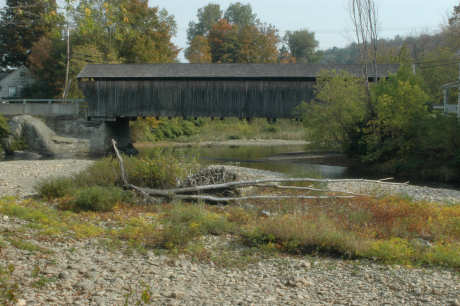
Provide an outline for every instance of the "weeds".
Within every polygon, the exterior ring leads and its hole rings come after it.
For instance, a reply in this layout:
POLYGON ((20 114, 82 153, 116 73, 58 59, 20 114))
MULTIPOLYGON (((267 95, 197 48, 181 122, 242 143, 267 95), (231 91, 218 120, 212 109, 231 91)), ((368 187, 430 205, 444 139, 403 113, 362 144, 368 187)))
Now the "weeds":
MULTIPOLYGON (((35 187, 41 197, 48 200, 67 197, 76 198, 84 198, 85 196, 95 196, 113 192, 117 195, 120 193, 113 187, 123 187, 119 165, 117 160, 110 158, 103 158, 92 165, 84 171, 70 178, 52 178, 41 182, 35 187), (106 193, 100 188, 94 190, 95 186, 104 187, 108 187, 106 193), (80 187, 82 190, 77 191, 80 187)), ((128 179, 132 184, 140 186, 154 188, 166 188, 175 187, 178 181, 190 173, 197 166, 193 161, 185 162, 169 154, 164 154, 159 150, 154 150, 149 153, 149 155, 141 158, 124 156, 125 166, 128 179)), ((75 199, 79 203, 73 203, 77 206, 82 205, 82 210, 88 209, 81 202, 75 199)), ((121 196, 125 199, 126 193, 121 196)), ((86 197, 85 201, 90 200, 86 197)))
POLYGON ((124 201, 130 200, 130 193, 124 191, 119 188, 113 187, 105 187, 95 186, 80 189, 74 192, 74 197, 68 201, 61 202, 59 208, 66 210, 71 210, 76 212, 85 211, 105 212, 112 211, 115 205, 124 201))
POLYGON ((20 292, 18 283, 13 279, 13 273, 16 268, 12 265, 0 265, 0 303, 3 305, 11 305, 16 303, 18 299, 18 296, 20 292))
POLYGON ((301 123, 295 121, 290 119, 281 119, 274 123, 270 123, 265 119, 255 118, 249 121, 236 118, 226 118, 222 120, 212 120, 209 118, 200 118, 196 120, 186 120, 174 118, 170 120, 164 119, 147 118, 145 119, 139 119, 131 123, 132 136, 135 141, 151 142, 163 140, 170 140, 186 142, 205 141, 215 141, 233 139, 249 139, 253 138, 266 139, 276 139, 303 140, 305 136, 304 128, 301 123))

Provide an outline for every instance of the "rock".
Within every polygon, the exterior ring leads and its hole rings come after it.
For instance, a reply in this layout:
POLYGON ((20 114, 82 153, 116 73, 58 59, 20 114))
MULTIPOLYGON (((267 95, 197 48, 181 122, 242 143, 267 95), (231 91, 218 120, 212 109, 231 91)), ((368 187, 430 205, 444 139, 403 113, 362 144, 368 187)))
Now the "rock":
POLYGON ((58 275, 58 278, 62 280, 66 280, 70 278, 70 276, 68 272, 64 271, 62 273, 61 271, 58 275))
POLYGON ((307 261, 302 261, 299 266, 302 268, 308 269, 311 268, 311 262, 307 261))
POLYGON ((88 280, 84 280, 79 283, 73 286, 78 290, 82 290, 80 291, 88 292, 92 290, 94 286, 92 282, 88 280))
POLYGON ((22 299, 18 299, 15 305, 18 306, 25 306, 27 305, 26 300, 22 299))
POLYGON ((305 278, 301 277, 291 277, 287 280, 286 285, 289 286, 294 287, 311 286, 314 284, 309 280, 305 278))
POLYGON ((183 298, 186 295, 183 292, 179 291, 173 291, 169 296, 170 298, 179 299, 183 298))
POLYGON ((456 300, 452 301, 451 305, 454 306, 460 306, 460 299, 454 299, 456 300))
POLYGON ((2 217, 3 221, 7 222, 9 219, 10 218, 6 215, 5 215, 2 217))
POLYGON ((28 150, 38 153, 45 156, 54 156, 65 153, 89 153, 89 140, 63 137, 59 136, 42 121, 39 119, 28 115, 14 116, 9 122, 9 124, 11 135, 4 141, 4 146, 7 153, 11 154, 18 148, 15 148, 15 143, 20 140, 24 143, 28 150))
POLYGON ((416 239, 412 239, 410 243, 415 247, 418 248, 430 248, 432 247, 432 243, 428 241, 421 238, 414 238, 416 239))

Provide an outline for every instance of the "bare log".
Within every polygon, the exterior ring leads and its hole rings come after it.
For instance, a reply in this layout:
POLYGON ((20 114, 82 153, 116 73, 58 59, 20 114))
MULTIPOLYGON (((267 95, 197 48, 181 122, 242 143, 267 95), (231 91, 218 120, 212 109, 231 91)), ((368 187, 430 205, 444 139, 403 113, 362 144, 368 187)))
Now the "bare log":
MULTIPOLYGON (((254 186, 260 187, 264 187, 280 189, 293 190, 306 190, 320 192, 331 192, 331 190, 315 188, 311 187, 290 186, 284 186, 276 184, 260 184, 254 186)), ((332 191, 335 192, 352 195, 357 196, 369 196, 369 195, 343 191, 332 191)))
POLYGON ((360 182, 364 182, 379 183, 389 185, 405 185, 408 183, 394 183, 376 180, 356 179, 326 179, 304 178, 273 178, 269 179, 262 179, 247 181, 240 181, 209 185, 195 186, 193 187, 177 188, 162 190, 155 190, 155 192, 166 193, 171 193, 175 194, 182 193, 194 193, 211 190, 218 190, 223 189, 238 188, 257 185, 268 183, 275 183, 298 182, 306 182, 329 183, 335 183, 360 182))
POLYGON ((292 199, 346 199, 355 198, 355 196, 305 196, 307 195, 293 196, 286 195, 276 196, 262 195, 254 196, 232 197, 219 197, 207 195, 174 195, 174 199, 187 200, 194 200, 212 202, 216 203, 229 202, 233 202, 247 200, 269 200, 292 199))

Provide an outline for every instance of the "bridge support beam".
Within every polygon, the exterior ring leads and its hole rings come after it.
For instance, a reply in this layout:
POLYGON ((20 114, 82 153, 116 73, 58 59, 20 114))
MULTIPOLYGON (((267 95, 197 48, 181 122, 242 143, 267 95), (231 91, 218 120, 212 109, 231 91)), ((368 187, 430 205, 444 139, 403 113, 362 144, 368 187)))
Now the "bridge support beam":
POLYGON ((130 133, 129 120, 128 118, 118 118, 114 121, 105 122, 101 125, 97 132, 91 137, 90 142, 90 148, 91 154, 96 155, 105 155, 109 153, 113 152, 111 140, 114 139, 117 141, 118 147, 123 153, 130 155, 136 155, 138 152, 132 144, 130 133))

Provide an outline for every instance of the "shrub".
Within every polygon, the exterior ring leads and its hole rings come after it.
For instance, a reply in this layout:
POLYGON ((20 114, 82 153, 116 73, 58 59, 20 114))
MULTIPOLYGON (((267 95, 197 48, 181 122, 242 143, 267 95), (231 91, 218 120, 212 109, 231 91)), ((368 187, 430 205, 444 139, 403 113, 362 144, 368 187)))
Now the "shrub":
POLYGON ((5 137, 9 135, 9 127, 6 118, 1 115, 0 116, 0 139, 5 137))
POLYGON ((158 120, 152 117, 153 118, 139 119, 131 124, 133 140, 138 141, 156 141, 168 139, 175 139, 183 135, 190 136, 199 133, 199 127, 203 124, 201 120, 190 120, 175 118, 169 120, 167 119, 162 119, 158 120))
POLYGON ((56 198, 60 198, 71 194, 74 187, 74 181, 70 178, 61 177, 59 178, 53 178, 44 180, 38 183, 38 185, 34 187, 38 192, 41 197, 49 200, 56 198))
MULTIPOLYGON (((159 150, 151 151, 149 155, 142 158, 123 156, 127 178, 131 184, 153 188, 168 188, 176 186, 177 180, 185 176, 194 165, 182 162, 177 158, 170 154, 164 154, 159 150)), ((74 177, 78 186, 90 186, 94 185, 107 186, 122 186, 120 167, 117 159, 105 158, 96 162, 86 170, 74 177)))
POLYGON ((20 288, 18 283, 14 281, 13 277, 13 273, 16 268, 11 264, 4 267, 3 264, 0 267, 0 303, 4 305, 12 305, 16 303, 18 299, 20 292, 20 288))
POLYGON ((284 215, 263 220, 253 227, 243 232, 242 236, 245 243, 251 246, 263 246, 269 244, 276 244, 280 250, 292 253, 302 253, 321 252, 348 257, 354 257, 358 255, 363 247, 363 243, 359 237, 353 233, 339 229, 335 223, 324 215, 316 216, 312 218, 307 218, 306 216, 284 215))
POLYGON ((177 204, 174 208, 169 211, 164 219, 164 228, 162 236, 162 245, 167 248, 183 248, 191 241, 203 235, 211 234, 214 235, 219 235, 225 233, 230 233, 235 231, 235 227, 224 215, 220 215, 209 211, 200 205, 189 205, 177 204))
POLYGON ((127 200, 129 198, 128 193, 124 192, 120 188, 94 186, 80 189, 75 192, 74 198, 69 201, 61 203, 60 207, 61 209, 70 210, 77 212, 84 211, 91 211, 104 212, 111 211, 116 204, 123 201, 127 200))

